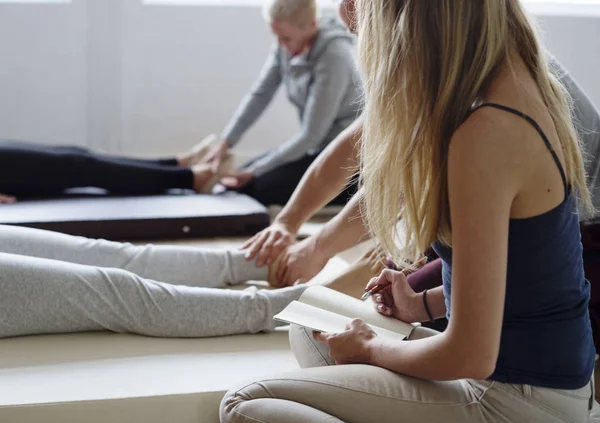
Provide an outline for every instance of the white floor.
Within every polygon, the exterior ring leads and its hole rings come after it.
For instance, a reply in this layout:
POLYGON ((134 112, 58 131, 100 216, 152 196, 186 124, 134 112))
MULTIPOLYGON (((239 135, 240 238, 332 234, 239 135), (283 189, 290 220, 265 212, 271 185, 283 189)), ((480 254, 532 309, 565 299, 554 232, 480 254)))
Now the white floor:
MULTIPOLYGON (((194 340, 155 339, 130 335, 121 335, 105 333, 25 337, 0 341, 0 423, 61 423, 68 422, 91 423, 128 423, 133 422, 156 423, 172 422, 183 423, 218 423, 218 404, 226 391, 244 381, 297 368, 288 345, 287 333, 283 331, 270 334, 236 336, 232 337, 194 340)), ((318 283, 341 271, 364 250, 360 246, 332 260, 316 279, 318 283)), ((231 247, 240 245, 243 240, 216 240, 202 244, 231 247)), ((184 244, 199 244, 187 240, 184 244)))

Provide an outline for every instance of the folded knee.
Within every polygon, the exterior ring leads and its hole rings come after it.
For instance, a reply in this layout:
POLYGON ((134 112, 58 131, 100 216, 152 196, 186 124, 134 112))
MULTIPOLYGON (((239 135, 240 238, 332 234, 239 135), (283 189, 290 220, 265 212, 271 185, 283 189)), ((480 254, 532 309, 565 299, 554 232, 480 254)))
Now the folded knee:
POLYGON ((258 382, 254 382, 239 389, 235 389, 228 392, 224 397, 220 406, 220 423, 237 423, 254 422, 261 421, 251 416, 255 415, 252 410, 254 407, 252 402, 258 399, 265 398, 271 398, 268 391, 262 383, 258 382))

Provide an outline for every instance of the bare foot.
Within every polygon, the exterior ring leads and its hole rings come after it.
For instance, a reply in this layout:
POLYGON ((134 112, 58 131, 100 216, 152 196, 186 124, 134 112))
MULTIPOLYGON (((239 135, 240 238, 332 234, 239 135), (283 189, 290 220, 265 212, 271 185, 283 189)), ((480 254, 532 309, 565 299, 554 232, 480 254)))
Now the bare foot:
POLYGON ((218 141, 217 135, 211 134, 198 143, 194 146, 188 151, 177 156, 177 160, 180 166, 185 167, 191 167, 195 165, 200 163, 205 156, 209 153, 212 148, 218 141))
POLYGON ((383 254, 379 248, 375 247, 364 254, 354 263, 350 266, 341 274, 325 285, 329 288, 340 292, 355 298, 360 298, 364 293, 365 287, 371 278, 378 276, 385 267, 383 254))
POLYGON ((283 251, 269 267, 268 274, 268 280, 269 286, 276 288, 282 288, 283 286, 277 278, 278 271, 281 264, 284 256, 283 251))
POLYGON ((194 189, 199 193, 212 193, 214 187, 220 180, 223 174, 230 172, 232 164, 232 158, 229 154, 221 163, 217 172, 213 171, 211 163, 202 163, 193 165, 191 169, 194 174, 194 189))
POLYGON ((214 185, 214 183, 211 183, 213 179, 217 178, 217 176, 213 170, 211 164, 198 164, 191 167, 194 178, 194 190, 199 193, 209 193, 214 185))

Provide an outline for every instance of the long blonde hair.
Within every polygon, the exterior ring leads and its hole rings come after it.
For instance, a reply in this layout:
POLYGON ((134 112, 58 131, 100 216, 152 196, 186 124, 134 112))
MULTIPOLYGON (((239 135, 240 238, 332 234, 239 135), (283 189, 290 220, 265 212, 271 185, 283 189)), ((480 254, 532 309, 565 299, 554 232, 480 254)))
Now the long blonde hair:
POLYGON ((518 54, 535 80, 555 124, 564 153, 567 178, 586 205, 592 204, 586 185, 581 150, 571 117, 572 104, 568 94, 557 78, 551 74, 532 25, 518 0, 356 0, 359 38, 359 55, 363 69, 366 94, 362 148, 361 177, 365 192, 363 211, 373 234, 399 265, 416 261, 434 241, 452 246, 447 180, 447 155, 451 137, 468 116, 477 97, 503 66, 508 63, 510 54, 518 54), (397 228, 400 217, 402 229, 397 228))

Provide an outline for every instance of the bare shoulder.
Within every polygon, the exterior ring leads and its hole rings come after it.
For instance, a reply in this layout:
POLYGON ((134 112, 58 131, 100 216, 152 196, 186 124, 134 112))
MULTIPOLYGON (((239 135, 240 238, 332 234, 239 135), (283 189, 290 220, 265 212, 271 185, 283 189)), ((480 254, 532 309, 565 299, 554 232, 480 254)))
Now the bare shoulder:
POLYGON ((450 167, 456 166, 461 168, 465 166, 473 170, 493 172, 498 176, 505 172, 514 174, 523 165, 524 149, 522 140, 527 129, 517 121, 517 117, 502 111, 491 108, 482 108, 472 113, 469 117, 455 132, 450 142, 448 160, 450 167))

